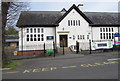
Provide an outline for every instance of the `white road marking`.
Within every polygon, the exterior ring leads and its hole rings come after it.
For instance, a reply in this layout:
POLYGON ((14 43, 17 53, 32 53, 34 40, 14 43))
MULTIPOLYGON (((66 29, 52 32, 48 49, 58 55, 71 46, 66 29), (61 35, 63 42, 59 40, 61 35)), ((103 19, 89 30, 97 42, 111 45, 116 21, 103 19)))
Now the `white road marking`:
POLYGON ((115 61, 120 60, 120 58, 115 58, 111 59, 107 59, 107 61, 115 61))

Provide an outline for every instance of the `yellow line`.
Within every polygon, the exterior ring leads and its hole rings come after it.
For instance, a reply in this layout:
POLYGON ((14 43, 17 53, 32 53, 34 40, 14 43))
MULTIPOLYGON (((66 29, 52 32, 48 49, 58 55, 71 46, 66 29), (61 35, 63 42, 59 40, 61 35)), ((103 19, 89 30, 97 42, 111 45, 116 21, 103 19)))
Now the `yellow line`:
POLYGON ((74 68, 78 66, 67 66, 65 67, 61 67, 64 68, 74 68))
POLYGON ((9 74, 18 73, 20 71, 17 71, 13 72, 5 72, 2 74, 9 74))

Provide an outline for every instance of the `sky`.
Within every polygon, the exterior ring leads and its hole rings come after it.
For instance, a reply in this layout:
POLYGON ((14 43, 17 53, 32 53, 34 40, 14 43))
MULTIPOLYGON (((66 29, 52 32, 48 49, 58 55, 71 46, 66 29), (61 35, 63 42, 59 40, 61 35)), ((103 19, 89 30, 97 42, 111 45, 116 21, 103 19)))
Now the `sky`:
POLYGON ((44 0, 46 1, 41 0, 43 1, 34 1, 30 2, 30 8, 31 10, 29 11, 59 11, 63 9, 64 7, 67 11, 73 4, 76 4, 77 7, 77 5, 82 3, 84 5, 82 11, 87 12, 118 12, 118 2, 119 1, 115 0, 110 1, 112 0, 109 1, 101 0, 101 2, 97 1, 91 1, 91 2, 88 0, 84 1, 80 0, 79 1, 77 0, 71 1, 73 0, 67 1, 65 1, 61 0, 63 1, 58 0, 61 2, 54 1, 50 1, 52 2, 48 1, 44 0))

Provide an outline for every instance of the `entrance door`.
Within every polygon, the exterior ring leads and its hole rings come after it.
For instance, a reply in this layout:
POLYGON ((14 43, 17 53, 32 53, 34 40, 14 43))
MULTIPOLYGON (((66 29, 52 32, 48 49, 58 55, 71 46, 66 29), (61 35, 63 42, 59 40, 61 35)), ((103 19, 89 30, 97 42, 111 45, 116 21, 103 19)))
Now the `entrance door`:
POLYGON ((67 47, 68 42, 67 35, 60 35, 60 47, 63 47, 63 43, 65 48, 66 47, 67 47))

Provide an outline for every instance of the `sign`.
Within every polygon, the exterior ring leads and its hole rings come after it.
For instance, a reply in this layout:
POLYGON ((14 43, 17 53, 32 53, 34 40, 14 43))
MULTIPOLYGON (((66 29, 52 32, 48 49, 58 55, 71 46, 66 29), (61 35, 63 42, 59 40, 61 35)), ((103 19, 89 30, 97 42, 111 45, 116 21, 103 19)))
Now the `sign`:
POLYGON ((119 33, 115 33, 114 36, 115 37, 120 37, 120 34, 119 33))
POLYGON ((47 36, 47 40, 54 40, 54 36, 47 36))

